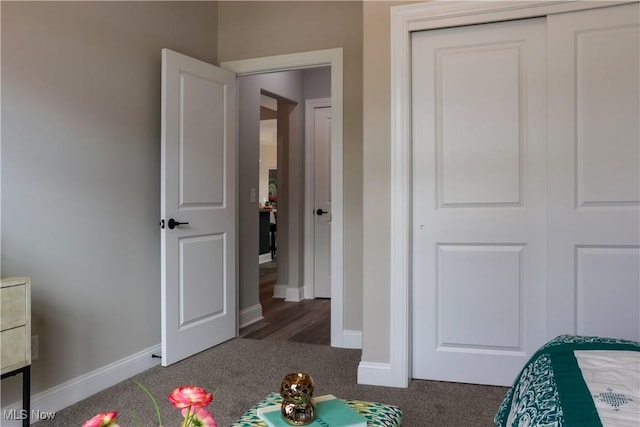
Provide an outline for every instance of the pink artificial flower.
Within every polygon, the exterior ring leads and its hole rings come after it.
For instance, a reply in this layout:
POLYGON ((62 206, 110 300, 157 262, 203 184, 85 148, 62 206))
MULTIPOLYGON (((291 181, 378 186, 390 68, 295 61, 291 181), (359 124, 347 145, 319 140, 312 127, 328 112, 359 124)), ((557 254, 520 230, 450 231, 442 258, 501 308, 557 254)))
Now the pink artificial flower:
POLYGON ((188 427, 217 427, 216 422, 212 414, 203 408, 198 408, 195 413, 190 413, 190 408, 185 408, 181 411, 184 418, 185 416, 185 425, 187 421, 189 422, 188 427))
POLYGON ((197 386, 185 386, 181 387, 178 387, 172 391, 168 398, 168 399, 176 409, 180 409, 192 407, 193 409, 206 407, 213 399, 213 395, 202 388, 197 386))
POLYGON ((118 427, 117 420, 117 411, 112 411, 114 412, 102 413, 98 414, 89 420, 84 423, 82 427, 118 427))

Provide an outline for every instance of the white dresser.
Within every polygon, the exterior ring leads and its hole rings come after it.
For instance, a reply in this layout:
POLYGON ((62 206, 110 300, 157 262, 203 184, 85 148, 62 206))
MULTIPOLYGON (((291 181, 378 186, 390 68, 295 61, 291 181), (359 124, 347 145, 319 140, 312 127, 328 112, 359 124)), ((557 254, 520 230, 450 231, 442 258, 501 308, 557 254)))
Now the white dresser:
MULTIPOLYGON (((23 381, 23 414, 30 414, 30 378, 31 356, 31 283, 29 278, 22 277, 1 278, 0 297, 0 373, 2 379, 21 373, 23 381)), ((27 415, 23 420, 23 426, 29 426, 29 418, 27 415)))

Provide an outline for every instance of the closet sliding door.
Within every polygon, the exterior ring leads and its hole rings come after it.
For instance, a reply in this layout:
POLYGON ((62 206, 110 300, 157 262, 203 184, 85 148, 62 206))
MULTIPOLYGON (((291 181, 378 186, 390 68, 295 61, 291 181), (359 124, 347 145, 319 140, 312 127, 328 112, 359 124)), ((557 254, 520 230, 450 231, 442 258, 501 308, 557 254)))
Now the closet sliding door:
POLYGON ((635 3, 574 12, 553 14, 539 18, 424 31, 412 33, 412 310, 413 378, 488 384, 510 385, 520 368, 539 346, 560 334, 596 335, 640 340, 640 62, 639 5, 635 3))
POLYGON ((640 68, 639 4, 620 6, 548 16, 549 111, 548 286, 548 337, 564 333, 606 336, 640 340, 640 214, 640 68))
POLYGON ((518 371, 545 338, 546 164, 546 84, 545 19, 532 19, 420 32, 412 35, 413 61, 412 75, 413 95, 413 311, 413 374, 415 378, 503 385, 510 384, 518 371))

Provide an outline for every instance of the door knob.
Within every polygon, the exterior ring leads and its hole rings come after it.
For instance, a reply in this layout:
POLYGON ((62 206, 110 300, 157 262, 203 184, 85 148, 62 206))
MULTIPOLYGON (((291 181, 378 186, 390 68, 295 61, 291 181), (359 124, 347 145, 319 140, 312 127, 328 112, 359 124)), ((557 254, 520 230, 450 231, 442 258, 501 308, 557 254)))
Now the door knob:
POLYGON ((320 216, 321 215, 326 214, 324 213, 328 213, 328 212, 321 209, 317 209, 316 212, 316 214, 320 216))
POLYGON ((168 227, 169 229, 173 229, 177 226, 190 224, 187 222, 180 222, 176 221, 172 218, 171 217, 168 221, 168 227))

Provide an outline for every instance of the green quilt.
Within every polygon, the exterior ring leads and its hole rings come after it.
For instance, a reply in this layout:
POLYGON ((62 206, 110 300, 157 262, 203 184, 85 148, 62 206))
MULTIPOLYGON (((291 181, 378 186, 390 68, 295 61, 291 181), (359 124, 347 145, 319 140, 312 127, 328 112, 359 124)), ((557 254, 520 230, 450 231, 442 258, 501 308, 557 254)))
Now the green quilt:
MULTIPOLYGON (((367 426, 373 426, 394 427, 402 425, 402 411, 397 406, 381 404, 382 403, 343 399, 343 401, 367 418, 367 426)), ((280 405, 282 401, 282 397, 278 393, 272 392, 265 398, 251 408, 239 419, 230 427, 266 427, 266 424, 257 416, 257 408, 262 407, 276 405, 280 405)))
MULTIPOLYGON (((591 394, 583 378, 574 354, 575 350, 615 350, 640 351, 640 343, 626 340, 584 336, 562 335, 547 343, 532 356, 508 391, 494 419, 496 426, 547 426, 551 427, 572 426, 602 426, 591 394)), ((612 396, 620 401, 624 402, 625 396, 612 396)))

